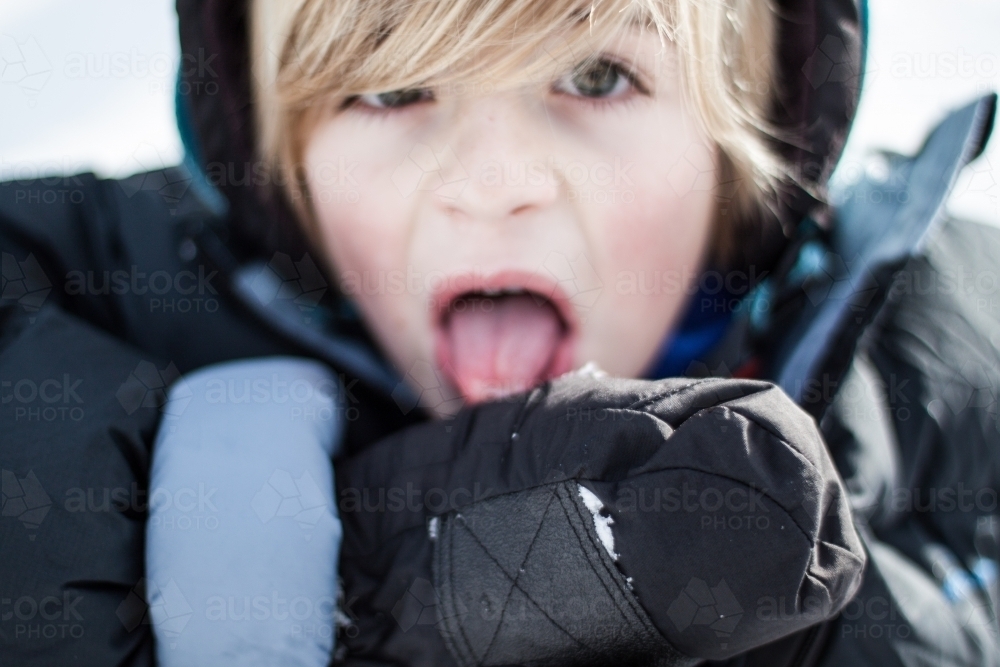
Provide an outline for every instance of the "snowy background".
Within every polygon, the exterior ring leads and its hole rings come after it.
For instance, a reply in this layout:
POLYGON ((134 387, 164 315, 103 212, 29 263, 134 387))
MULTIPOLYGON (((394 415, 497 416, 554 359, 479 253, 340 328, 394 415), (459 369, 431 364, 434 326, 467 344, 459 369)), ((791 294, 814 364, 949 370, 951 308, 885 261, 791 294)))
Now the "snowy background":
MULTIPOLYGON (((104 175, 118 176, 178 162, 182 154, 173 116, 173 89, 178 51, 172 0, 0 0, 0 175, 2 179, 92 170, 104 175), (112 60, 110 68, 93 67, 106 57, 112 60)), ((1000 89, 1000 0, 870 0, 871 24, 869 67, 863 100, 842 167, 845 174, 863 164, 864 156, 874 148, 886 148, 905 153, 916 151, 927 131, 946 111, 988 91, 1000 89)), ((995 138, 986 154, 966 170, 949 205, 954 213, 1000 226, 1000 136, 995 138)))

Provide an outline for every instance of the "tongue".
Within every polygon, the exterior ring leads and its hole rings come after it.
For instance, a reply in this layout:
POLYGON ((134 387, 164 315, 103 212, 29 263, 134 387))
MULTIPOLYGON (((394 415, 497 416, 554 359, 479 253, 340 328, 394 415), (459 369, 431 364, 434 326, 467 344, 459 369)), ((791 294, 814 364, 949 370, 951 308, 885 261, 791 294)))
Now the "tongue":
POLYGON ((526 390, 546 379, 562 334, 561 321, 553 307, 526 294, 486 298, 464 299, 456 303, 444 326, 444 341, 450 361, 452 378, 467 401, 476 402, 526 390))

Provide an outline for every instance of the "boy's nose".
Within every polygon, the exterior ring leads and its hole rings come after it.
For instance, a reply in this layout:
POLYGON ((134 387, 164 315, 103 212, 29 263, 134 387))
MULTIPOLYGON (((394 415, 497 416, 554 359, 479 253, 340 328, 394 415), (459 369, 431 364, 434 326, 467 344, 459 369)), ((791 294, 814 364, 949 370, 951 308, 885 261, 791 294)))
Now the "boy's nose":
POLYGON ((554 166, 557 162, 548 150, 547 132, 532 115, 529 109, 522 108, 516 98, 502 98, 498 96, 458 105, 444 141, 453 149, 456 158, 468 174, 468 181, 453 200, 438 199, 450 214, 474 221, 501 221, 543 210, 559 200, 560 178, 554 166))

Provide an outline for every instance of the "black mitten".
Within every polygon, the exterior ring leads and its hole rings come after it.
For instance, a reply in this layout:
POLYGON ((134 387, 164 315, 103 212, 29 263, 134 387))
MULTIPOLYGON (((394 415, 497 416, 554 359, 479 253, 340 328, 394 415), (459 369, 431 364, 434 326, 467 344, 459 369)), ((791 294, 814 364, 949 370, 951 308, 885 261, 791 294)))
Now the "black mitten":
POLYGON ((341 562, 346 608, 352 622, 340 641, 347 661, 354 664, 469 665, 687 664, 736 655, 836 615, 859 586, 866 557, 853 526, 845 492, 813 420, 772 384, 747 380, 619 380, 572 374, 511 400, 465 408, 455 420, 431 422, 399 432, 337 467, 338 495, 344 534, 341 562))

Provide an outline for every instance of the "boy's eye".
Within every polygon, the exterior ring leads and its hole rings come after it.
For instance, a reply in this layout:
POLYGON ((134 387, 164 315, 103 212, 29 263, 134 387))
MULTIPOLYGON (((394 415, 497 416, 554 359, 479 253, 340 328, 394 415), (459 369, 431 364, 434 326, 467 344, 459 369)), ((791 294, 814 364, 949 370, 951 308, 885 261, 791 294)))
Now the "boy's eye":
POLYGON ((358 95, 355 99, 359 102, 367 106, 378 109, 392 109, 404 107, 416 103, 433 99, 430 90, 418 88, 416 89, 402 89, 380 93, 358 95))
POLYGON ((629 88, 636 85, 633 76, 616 63, 605 59, 602 59, 582 64, 560 79, 555 86, 557 90, 572 95, 591 98, 607 98, 618 97, 628 92, 629 88))

